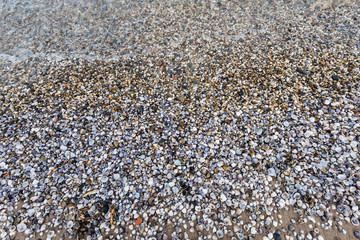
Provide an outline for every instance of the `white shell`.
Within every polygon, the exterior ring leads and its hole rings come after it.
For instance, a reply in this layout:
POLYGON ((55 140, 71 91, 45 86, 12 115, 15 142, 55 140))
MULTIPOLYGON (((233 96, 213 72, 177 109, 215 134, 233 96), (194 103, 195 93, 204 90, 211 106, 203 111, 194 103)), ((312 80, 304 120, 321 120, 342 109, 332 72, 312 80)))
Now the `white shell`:
POLYGON ((17 231, 20 232, 24 232, 27 228, 27 226, 23 223, 21 223, 17 225, 17 231))

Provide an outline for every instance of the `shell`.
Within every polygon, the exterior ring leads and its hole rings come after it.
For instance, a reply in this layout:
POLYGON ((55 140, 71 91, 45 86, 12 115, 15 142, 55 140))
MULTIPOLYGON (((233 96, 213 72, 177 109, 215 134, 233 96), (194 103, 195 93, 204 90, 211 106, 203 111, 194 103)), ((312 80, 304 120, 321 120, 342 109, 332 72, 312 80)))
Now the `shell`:
POLYGON ((21 223, 17 225, 17 231, 20 232, 25 232, 25 231, 27 228, 27 226, 23 223, 21 223))

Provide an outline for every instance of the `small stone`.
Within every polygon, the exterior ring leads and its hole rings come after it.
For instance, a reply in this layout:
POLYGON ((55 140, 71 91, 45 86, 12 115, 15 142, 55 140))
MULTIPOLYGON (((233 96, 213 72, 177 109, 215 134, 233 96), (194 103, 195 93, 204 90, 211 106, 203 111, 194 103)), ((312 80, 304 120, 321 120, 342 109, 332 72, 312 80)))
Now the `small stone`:
POLYGON ((288 228, 290 231, 294 231, 295 230, 294 226, 290 224, 289 226, 288 224, 288 228))
POLYGON ((181 161, 179 160, 175 160, 174 163, 176 166, 180 166, 181 165, 181 161))
POLYGON ((274 240, 281 240, 281 236, 277 233, 275 233, 273 234, 274 240))
POLYGON ((341 78, 337 75, 332 75, 332 79, 335 80, 339 80, 341 78))
POLYGON ((354 231, 354 234, 356 238, 360 239, 360 231, 354 231))
POLYGON ((184 96, 180 96, 179 99, 183 104, 185 100, 185 97, 184 96))
POLYGON ((307 71, 302 69, 298 67, 297 67, 296 71, 302 74, 307 75, 307 71))

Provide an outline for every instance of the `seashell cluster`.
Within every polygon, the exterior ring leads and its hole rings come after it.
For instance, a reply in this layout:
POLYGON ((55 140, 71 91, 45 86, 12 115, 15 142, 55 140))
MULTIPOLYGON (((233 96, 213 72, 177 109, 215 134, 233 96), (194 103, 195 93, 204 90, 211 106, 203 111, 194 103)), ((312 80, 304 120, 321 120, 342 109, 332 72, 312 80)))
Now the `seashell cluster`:
POLYGON ((292 239, 331 239, 339 234, 345 239, 360 238, 359 226, 360 176, 360 111, 359 4, 336 5, 320 10, 308 1, 263 1, 258 5, 248 1, 104 1, 100 4, 86 1, 66 1, 62 4, 51 1, 6 1, 0 4, 0 239, 292 239))

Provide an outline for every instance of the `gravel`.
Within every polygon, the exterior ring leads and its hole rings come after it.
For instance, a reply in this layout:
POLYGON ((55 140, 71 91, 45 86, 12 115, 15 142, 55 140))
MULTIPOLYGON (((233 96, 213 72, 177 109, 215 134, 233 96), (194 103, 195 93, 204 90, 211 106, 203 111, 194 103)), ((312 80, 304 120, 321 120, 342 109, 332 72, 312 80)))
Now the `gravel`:
POLYGON ((27 239, 42 238, 69 239, 82 238, 105 239, 209 239, 216 237, 222 239, 243 238, 286 239, 294 233, 298 239, 318 234, 317 239, 338 236, 346 238, 356 236, 360 213, 358 205, 360 197, 359 153, 360 111, 359 5, 352 2, 340 5, 327 4, 323 1, 264 1, 258 4, 247 1, 65 1, 58 3, 47 1, 14 1, 0 3, 0 129, 0 239, 27 239), (309 223, 316 225, 316 231, 308 227, 309 223))

